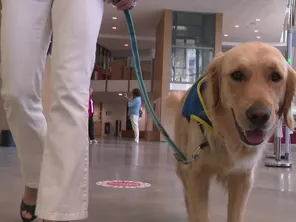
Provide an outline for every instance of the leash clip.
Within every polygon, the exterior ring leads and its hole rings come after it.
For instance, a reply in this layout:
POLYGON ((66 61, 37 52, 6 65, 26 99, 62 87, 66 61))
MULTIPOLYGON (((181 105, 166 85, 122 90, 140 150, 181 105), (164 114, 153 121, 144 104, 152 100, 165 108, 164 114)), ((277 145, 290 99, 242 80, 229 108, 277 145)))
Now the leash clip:
POLYGON ((196 161, 201 152, 202 148, 201 150, 201 146, 200 144, 194 153, 193 153, 191 162, 196 161))
POLYGON ((182 160, 180 157, 177 153, 174 153, 174 155, 177 160, 178 161, 185 165, 189 164, 197 160, 198 157, 201 151, 201 146, 198 146, 198 147, 194 153, 193 154, 191 159, 189 160, 185 160, 187 161, 182 160))
POLYGON ((198 146, 194 153, 193 152, 192 157, 191 159, 186 161, 182 161, 182 160, 176 153, 174 154, 176 158, 179 162, 181 162, 186 165, 191 163, 197 160, 202 150, 203 149, 210 144, 206 141, 204 142, 198 146))

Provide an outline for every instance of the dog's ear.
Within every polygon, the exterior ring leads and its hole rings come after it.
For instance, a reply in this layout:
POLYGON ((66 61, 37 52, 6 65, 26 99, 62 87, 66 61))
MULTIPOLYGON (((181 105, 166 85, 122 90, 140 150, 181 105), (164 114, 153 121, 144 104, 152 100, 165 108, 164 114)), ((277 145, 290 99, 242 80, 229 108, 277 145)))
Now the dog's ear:
POLYGON ((210 93, 212 98, 210 98, 210 105, 212 109, 214 109, 219 105, 220 99, 220 75, 222 70, 222 66, 223 54, 221 53, 217 53, 216 56, 209 65, 208 68, 207 72, 208 80, 209 87, 211 88, 211 93, 210 93))
POLYGON ((284 102, 283 107, 283 113, 285 122, 290 129, 291 130, 293 131, 294 129, 294 120, 292 112, 292 107, 293 99, 295 95, 296 91, 296 73, 294 69, 289 65, 288 68, 288 76, 286 86, 286 90, 284 102))

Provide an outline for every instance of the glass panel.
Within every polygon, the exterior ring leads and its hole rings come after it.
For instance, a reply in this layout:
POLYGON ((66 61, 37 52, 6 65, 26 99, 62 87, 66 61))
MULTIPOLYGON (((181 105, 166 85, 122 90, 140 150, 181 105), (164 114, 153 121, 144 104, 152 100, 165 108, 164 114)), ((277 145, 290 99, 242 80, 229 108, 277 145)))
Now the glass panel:
POLYGON ((292 108, 292 113, 295 117, 296 113, 296 98, 295 96, 293 101, 292 108))
POLYGON ((215 43, 215 17, 211 15, 204 15, 203 25, 202 34, 203 32, 203 37, 200 43, 204 46, 214 47, 215 43))
POLYGON ((174 45, 179 46, 190 46, 195 47, 196 45, 197 40, 193 38, 192 39, 182 38, 177 38, 174 45))
POLYGON ((189 46, 195 46, 196 42, 196 40, 194 39, 187 39, 186 41, 186 45, 189 46))
POLYGON ((196 61, 197 63, 196 49, 186 49, 186 73, 188 76, 187 80, 190 82, 194 82, 197 78, 198 72, 197 74, 197 70, 196 61))
POLYGON ((176 45, 180 46, 184 46, 185 44, 185 39, 176 39, 176 45))
POLYGON ((194 44, 195 46, 202 47, 214 47, 215 35, 215 14, 206 14, 187 12, 174 12, 173 17, 173 23, 172 34, 173 38, 172 45, 182 45, 185 43, 177 40, 178 39, 190 39, 194 40, 194 43, 190 42, 186 43, 186 45, 190 45, 194 44))
POLYGON ((184 73, 186 65, 185 51, 184 48, 173 48, 172 51, 171 63, 172 63, 172 77, 171 81, 179 81, 186 76, 186 73, 184 73))
POLYGON ((296 124, 296 98, 295 96, 293 101, 292 108, 292 114, 294 118, 294 124, 296 124))
POLYGON ((176 34, 176 37, 192 38, 196 38, 196 37, 200 38, 201 34, 202 36, 201 27, 195 26, 177 26, 175 36, 176 34))
MULTIPOLYGON (((205 72, 208 65, 212 59, 214 54, 212 49, 206 49, 186 48, 172 48, 171 71, 171 83, 179 83, 190 84, 194 83, 199 76, 205 72)), ((176 90, 176 84, 171 84, 171 90, 176 90)), ((182 88, 182 86, 178 86, 178 88, 182 88)))
POLYGON ((177 12, 176 17, 177 23, 178 25, 189 26, 201 26, 202 24, 202 17, 203 15, 198 13, 186 12, 177 12))
POLYGON ((173 17, 173 25, 172 32, 173 38, 172 45, 173 43, 171 62, 171 82, 170 86, 171 90, 182 89, 187 89, 206 69, 213 57, 215 38, 215 14, 207 14, 187 12, 174 12, 173 17), (201 49, 206 47, 211 49, 201 49))
POLYGON ((199 52, 199 70, 200 74, 204 73, 206 71, 207 67, 208 66, 210 62, 213 58, 214 55, 213 50, 200 50, 202 49, 198 50, 199 52))
POLYGON ((177 48, 173 48, 172 63, 172 69, 171 81, 176 82, 174 81, 181 82, 188 82, 190 83, 196 79, 196 72, 197 74, 196 65, 196 49, 177 48))

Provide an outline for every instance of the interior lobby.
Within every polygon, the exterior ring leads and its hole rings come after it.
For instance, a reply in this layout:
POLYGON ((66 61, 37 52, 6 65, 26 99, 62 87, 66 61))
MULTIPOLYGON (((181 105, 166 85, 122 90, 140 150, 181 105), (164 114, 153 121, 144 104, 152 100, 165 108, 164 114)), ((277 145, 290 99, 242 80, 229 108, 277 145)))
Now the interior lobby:
MULTIPOLYGON (((182 184, 176 174, 175 159, 172 151, 162 134, 158 131, 147 109, 143 106, 143 116, 139 119, 140 140, 138 144, 133 141, 134 133, 128 113, 128 104, 124 95, 132 96, 132 90, 139 87, 132 55, 124 14, 111 5, 106 3, 103 20, 96 47, 96 57, 90 85, 93 91, 94 113, 93 112, 94 133, 97 143, 89 144, 89 216, 86 222, 110 221, 132 222, 136 221, 149 222, 183 222, 188 221, 182 184)), ((287 53, 287 1, 269 0, 246 1, 228 0, 214 1, 189 0, 182 3, 176 0, 159 1, 155 0, 147 1, 139 0, 132 12, 136 30, 144 84, 154 111, 161 124, 173 139, 174 118, 164 99, 173 91, 187 91, 197 79, 203 74, 214 57, 221 52, 226 52, 237 45, 244 42, 262 41, 279 49, 285 57, 287 53)), ((285 132, 280 144, 283 163, 288 162, 293 167, 267 167, 269 161, 277 161, 274 138, 270 139, 266 150, 256 169, 255 182, 246 209, 244 222, 278 222, 284 220, 296 221, 296 172, 294 168, 296 161, 296 137, 292 133, 290 150, 285 150, 285 132), (273 158, 266 158, 271 154, 273 158)), ((24 188, 16 146, 6 118, 3 99, 0 99, 0 193, 0 222, 20 222, 19 207, 24 188)), ((227 193, 213 180, 210 192, 210 222, 227 221, 227 193)), ((50 110, 51 99, 50 95, 52 79, 51 72, 53 58, 49 49, 46 61, 42 87, 42 95, 43 111, 46 119, 50 110)), ((293 38, 293 56, 291 66, 296 69, 296 62, 294 50, 295 42, 293 38)), ((296 115, 295 103, 292 114, 296 115)), ((73 138, 73 145, 77 138, 73 138)))

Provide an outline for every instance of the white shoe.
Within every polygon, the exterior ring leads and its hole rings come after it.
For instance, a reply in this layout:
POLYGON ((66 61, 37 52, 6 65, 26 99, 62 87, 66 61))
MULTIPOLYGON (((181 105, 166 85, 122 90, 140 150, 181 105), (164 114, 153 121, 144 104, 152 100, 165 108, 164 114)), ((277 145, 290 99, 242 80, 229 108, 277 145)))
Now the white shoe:
POLYGON ((94 139, 95 140, 90 140, 89 143, 92 144, 97 144, 98 142, 98 141, 94 139))

